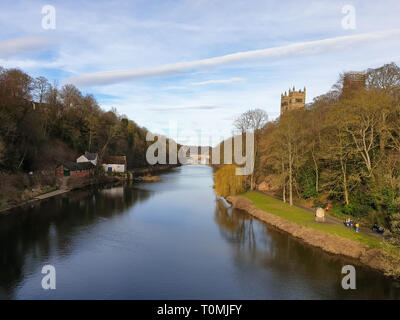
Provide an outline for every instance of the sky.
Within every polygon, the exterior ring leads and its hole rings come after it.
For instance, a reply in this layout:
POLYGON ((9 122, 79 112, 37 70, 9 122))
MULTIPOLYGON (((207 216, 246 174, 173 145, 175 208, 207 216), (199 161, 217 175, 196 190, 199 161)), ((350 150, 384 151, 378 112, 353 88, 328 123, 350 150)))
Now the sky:
POLYGON ((392 62, 400 63, 400 0, 372 1, 302 1, 170 0, 116 1, 105 0, 91 1, 64 1, 0 0, 0 67, 22 69, 34 77, 43 76, 60 86, 69 83, 76 85, 84 94, 92 93, 105 111, 115 107, 120 115, 125 115, 150 131, 167 135, 184 144, 200 145, 213 145, 232 134, 234 119, 249 109, 260 108, 267 112, 271 121, 280 115, 280 94, 291 88, 307 88, 307 103, 330 89, 342 72, 363 70, 392 62), (53 6, 55 15, 48 14, 46 5, 53 6))

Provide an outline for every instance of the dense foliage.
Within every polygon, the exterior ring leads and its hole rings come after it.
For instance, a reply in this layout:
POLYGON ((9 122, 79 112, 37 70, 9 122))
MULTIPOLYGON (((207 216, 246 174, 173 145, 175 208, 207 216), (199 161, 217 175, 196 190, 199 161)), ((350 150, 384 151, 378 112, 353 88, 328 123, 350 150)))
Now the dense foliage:
POLYGON ((18 69, 6 69, 0 68, 0 170, 12 172, 23 170, 45 169, 54 159, 71 160, 77 155, 86 151, 99 153, 100 157, 107 154, 127 156, 128 168, 146 166, 145 155, 148 144, 146 137, 147 130, 138 126, 135 122, 117 114, 116 110, 108 111, 103 111, 92 95, 83 95, 74 85, 65 85, 60 89, 49 83, 43 76, 35 79, 18 69))
POLYGON ((343 86, 343 76, 329 93, 316 98, 306 109, 286 112, 277 120, 269 123, 261 130, 258 147, 260 156, 256 164, 256 177, 258 184, 265 179, 275 182, 275 189, 285 199, 293 204, 293 198, 313 200, 317 204, 332 202, 344 213, 354 216, 369 219, 371 223, 376 222, 388 226, 397 224, 394 220, 400 209, 400 68, 393 63, 377 69, 366 70, 366 87, 348 89, 343 86))

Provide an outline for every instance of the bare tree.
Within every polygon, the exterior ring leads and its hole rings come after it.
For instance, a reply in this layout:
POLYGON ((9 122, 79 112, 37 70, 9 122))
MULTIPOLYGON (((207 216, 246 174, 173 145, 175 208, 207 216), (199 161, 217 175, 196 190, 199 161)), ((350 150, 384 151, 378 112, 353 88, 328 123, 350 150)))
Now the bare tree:
POLYGON ((263 128, 267 122, 268 120, 268 116, 267 112, 261 109, 251 109, 242 114, 236 119, 234 123, 234 127, 243 133, 249 130, 254 132, 263 128))
MULTIPOLYGON (((268 116, 267 112, 261 109, 257 108, 258 109, 251 109, 240 115, 234 122, 234 127, 240 131, 243 135, 245 132, 250 131, 254 132, 255 142, 254 144, 255 148, 254 153, 255 161, 258 161, 258 152, 259 132, 266 124, 268 120, 268 116)), ((250 185, 252 191, 254 188, 254 170, 252 171, 250 185)))
POLYGON ((60 93, 60 97, 66 109, 67 108, 68 109, 72 107, 77 107, 80 103, 81 100, 82 102, 82 95, 80 91, 73 85, 69 84, 65 84, 61 89, 60 93))
POLYGON ((373 69, 368 69, 367 74, 366 80, 366 84, 369 89, 376 88, 383 89, 387 93, 394 95, 398 95, 400 88, 400 68, 396 64, 392 62, 383 66, 379 68, 373 69))
POLYGON ((41 77, 37 77, 34 81, 34 98, 38 101, 40 106, 41 106, 44 100, 46 95, 51 87, 49 82, 48 81, 45 77, 39 76, 41 77))

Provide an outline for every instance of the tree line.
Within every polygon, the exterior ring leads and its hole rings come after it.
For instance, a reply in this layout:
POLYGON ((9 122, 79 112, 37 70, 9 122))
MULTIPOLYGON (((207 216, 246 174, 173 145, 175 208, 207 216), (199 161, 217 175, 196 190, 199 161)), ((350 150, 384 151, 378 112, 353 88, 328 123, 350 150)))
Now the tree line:
POLYGON ((147 166, 145 155, 148 145, 152 142, 146 142, 147 129, 139 126, 133 121, 124 116, 117 113, 116 108, 109 111, 102 110, 93 95, 83 93, 73 85, 69 84, 65 85, 60 88, 43 77, 34 78, 19 69, 8 69, 0 68, 0 171, 14 172, 20 170, 28 171, 38 169, 44 169, 48 163, 44 159, 49 157, 56 161, 66 156, 72 158, 60 160, 73 160, 74 155, 86 152, 96 152, 101 157, 108 154, 113 155, 127 155, 128 168, 133 168, 147 166), (61 148, 57 149, 53 148, 57 143, 61 144, 61 148), (68 149, 66 153, 58 149, 68 149))
POLYGON ((272 191, 280 195, 284 201, 293 204, 296 199, 307 200, 317 206, 332 203, 344 213, 389 227, 400 224, 400 69, 394 62, 375 69, 365 70, 365 85, 359 86, 347 87, 342 74, 329 92, 316 98, 303 109, 284 112, 281 116, 274 121, 264 123, 265 115, 258 115, 263 127, 254 125, 257 121, 249 121, 249 114, 244 114, 235 121, 234 126, 244 132, 242 124, 251 123, 244 129, 252 129, 256 134, 256 153, 254 177, 247 177, 247 189, 254 188, 253 181, 258 184, 266 180, 271 186, 272 191))

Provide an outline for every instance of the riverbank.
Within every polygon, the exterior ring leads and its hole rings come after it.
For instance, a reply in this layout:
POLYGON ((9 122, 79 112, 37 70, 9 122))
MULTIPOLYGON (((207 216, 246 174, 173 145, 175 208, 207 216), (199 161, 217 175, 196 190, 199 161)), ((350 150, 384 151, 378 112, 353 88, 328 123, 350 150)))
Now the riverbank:
POLYGON ((0 214, 19 207, 29 205, 34 202, 41 200, 71 191, 84 188, 89 186, 113 183, 119 181, 135 181, 135 178, 141 177, 142 181, 160 181, 158 177, 153 176, 151 174, 165 172, 181 165, 156 165, 150 167, 140 168, 136 168, 125 173, 115 173, 77 179, 65 178, 58 178, 54 176, 53 172, 47 173, 43 175, 45 178, 38 174, 31 178, 27 174, 19 173, 12 175, 2 174, 2 183, 0 183, 0 214))
POLYGON ((331 254, 344 256, 353 259, 358 263, 383 273, 387 276, 400 279, 400 257, 398 252, 394 252, 395 249, 386 244, 382 239, 378 239, 367 235, 356 233, 343 226, 320 223, 313 221, 313 217, 308 211, 301 212, 299 208, 291 207, 274 199, 267 200, 266 196, 253 192, 249 192, 241 196, 231 196, 227 197, 227 201, 235 208, 245 211, 249 214, 266 223, 299 239, 305 243, 331 254))
POLYGON ((69 191, 81 189, 89 186, 106 184, 113 183, 120 180, 113 176, 104 175, 100 175, 102 176, 89 177, 77 179, 60 179, 52 185, 35 185, 32 191, 28 190, 25 186, 25 190, 20 192, 20 197, 8 202, 2 203, 0 207, 0 214, 5 213, 16 208, 25 206, 30 205, 35 202, 59 195, 69 192, 69 191))
POLYGON ((112 176, 121 181, 136 181, 136 182, 148 180, 149 181, 158 181, 161 180, 152 175, 159 173, 167 172, 182 165, 178 164, 176 165, 156 165, 148 167, 131 169, 124 173, 120 173, 116 172, 111 173, 108 175, 112 176))
POLYGON ((128 171, 135 177, 150 175, 157 173, 165 172, 177 167, 182 166, 179 164, 174 165, 168 164, 164 165, 155 165, 150 167, 142 168, 136 168, 128 171))

